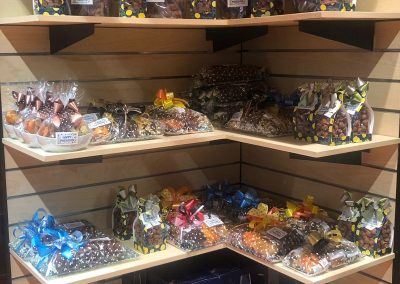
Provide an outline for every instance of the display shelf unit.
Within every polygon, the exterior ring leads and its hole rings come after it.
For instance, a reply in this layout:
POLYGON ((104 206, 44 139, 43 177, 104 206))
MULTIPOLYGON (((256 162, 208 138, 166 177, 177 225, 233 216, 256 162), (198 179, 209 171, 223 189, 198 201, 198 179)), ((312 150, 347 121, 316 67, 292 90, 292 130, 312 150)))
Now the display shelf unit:
POLYGON ((396 138, 382 135, 374 135, 372 141, 368 142, 334 146, 330 146, 318 144, 311 144, 306 142, 296 141, 293 137, 267 138, 218 130, 213 132, 164 137, 159 139, 95 146, 90 146, 86 149, 80 151, 59 153, 54 153, 46 152, 41 149, 34 148, 30 148, 25 144, 17 140, 9 138, 3 138, 3 144, 27 155, 43 162, 50 162, 91 157, 116 154, 139 151, 178 146, 190 145, 221 140, 229 140, 276 150, 282 151, 314 158, 319 158, 336 155, 366 150, 400 143, 400 138, 396 138))
POLYGON ((355 12, 349 13, 320 11, 318 12, 302 13, 281 15, 270 17, 255 18, 235 19, 207 20, 197 19, 180 19, 132 18, 104 17, 84 16, 49 16, 33 15, 25 16, 0 18, 0 25, 47 25, 45 26, 58 25, 91 24, 101 27, 121 27, 144 28, 194 28, 198 29, 205 28, 219 28, 234 27, 257 26, 288 26, 297 25, 302 21, 346 21, 350 20, 357 21, 378 21, 395 20, 400 19, 400 13, 355 12))
MULTIPOLYGON (((227 245, 222 244, 191 252, 185 252, 173 246, 168 245, 166 250, 146 255, 140 255, 139 259, 124 262, 84 272, 77 273, 52 279, 45 279, 31 264, 24 261, 17 255, 13 252, 10 253, 38 280, 44 284, 74 284, 87 283, 106 279, 164 264, 227 248, 278 272, 293 278, 306 284, 322 284, 339 279, 343 277, 382 263, 394 259, 393 253, 375 259, 368 257, 363 258, 357 262, 335 270, 316 276, 308 276, 286 267, 281 263, 274 264, 259 259, 237 248, 227 245)), ((128 245, 129 241, 124 242, 128 245)))

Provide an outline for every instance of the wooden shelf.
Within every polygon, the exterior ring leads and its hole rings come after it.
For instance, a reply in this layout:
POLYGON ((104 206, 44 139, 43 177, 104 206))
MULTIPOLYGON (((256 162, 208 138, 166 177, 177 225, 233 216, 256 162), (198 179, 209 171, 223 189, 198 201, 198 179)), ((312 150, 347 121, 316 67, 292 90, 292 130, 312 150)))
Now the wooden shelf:
POLYGON ((58 25, 88 24, 92 24, 103 27, 129 27, 152 28, 201 28, 224 27, 265 26, 284 26, 297 25, 299 21, 320 20, 333 20, 337 21, 344 20, 353 20, 357 21, 364 20, 370 21, 393 20, 400 19, 400 13, 355 12, 335 12, 319 11, 321 12, 300 13, 258 18, 233 19, 227 20, 212 20, 180 19, 130 18, 83 16, 46 16, 36 15, 13 17, 0 18, 0 25, 43 25, 47 26, 58 25))
MULTIPOLYGON (((160 265, 176 261, 219 250, 227 248, 256 261, 263 265, 286 275, 301 282, 308 284, 321 284, 330 282, 374 266, 391 260, 395 257, 394 253, 375 259, 366 257, 355 263, 346 266, 323 274, 318 276, 310 277, 286 267, 282 263, 275 264, 263 261, 239 249, 229 246, 221 244, 216 246, 192 252, 185 252, 175 247, 168 245, 167 250, 147 255, 140 255, 139 259, 124 262, 84 272, 76 273, 66 276, 50 279, 45 279, 31 264, 24 261, 11 250, 11 254, 41 283, 46 284, 70 284, 87 283, 111 278, 160 265)), ((130 245, 131 241, 126 241, 125 244, 130 245)))
POLYGON ((294 140, 292 137, 272 138, 266 138, 217 130, 213 132, 165 137, 158 139, 97 146, 90 146, 86 149, 80 151, 59 153, 51 153, 43 151, 42 149, 30 148, 20 141, 9 138, 3 138, 3 143, 7 146, 39 160, 45 162, 50 162, 91 157, 155 149, 160 148, 189 145, 226 139, 234 141, 281 151, 297 154, 314 158, 318 158, 370 149, 384 146, 393 145, 400 143, 400 138, 391 137, 380 135, 373 135, 373 141, 355 144, 350 144, 338 146, 329 146, 317 144, 311 144, 294 140))
POLYGON ((380 264, 394 259, 396 254, 392 253, 376 259, 368 257, 364 257, 359 261, 338 269, 332 270, 320 275, 314 276, 308 276, 286 267, 281 263, 276 263, 276 264, 263 261, 237 248, 230 246, 226 246, 230 249, 253 260, 278 272, 288 276, 301 282, 307 284, 322 284, 330 282, 344 277, 366 269, 380 264))

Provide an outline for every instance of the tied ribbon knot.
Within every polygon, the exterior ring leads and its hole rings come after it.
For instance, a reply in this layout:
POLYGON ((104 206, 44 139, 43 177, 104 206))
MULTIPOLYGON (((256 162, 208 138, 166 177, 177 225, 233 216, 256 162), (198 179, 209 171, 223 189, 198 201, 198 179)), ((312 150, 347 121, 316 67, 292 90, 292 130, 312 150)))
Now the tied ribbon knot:
POLYGON ((120 208, 122 212, 122 213, 133 212, 131 211, 136 211, 138 206, 138 200, 136 194, 137 193, 135 185, 132 185, 127 189, 121 186, 117 196, 116 206, 120 208))
POLYGON ((291 202, 287 202, 287 208, 285 211, 287 217, 290 217, 299 219, 303 218, 307 219, 312 217, 321 213, 319 207, 314 205, 314 197, 309 195, 307 195, 304 199, 302 203, 298 204, 293 203, 291 202))
POLYGON ((266 228, 271 225, 275 225, 275 224, 279 223, 279 210, 276 208, 272 208, 270 211, 267 205, 263 203, 259 203, 257 207, 258 208, 251 208, 247 214, 247 217, 250 222, 249 223, 249 227, 258 231, 262 230, 266 228))
POLYGON ((167 92, 166 89, 161 89, 157 92, 155 102, 154 100, 154 105, 159 108, 162 107, 166 109, 168 109, 174 107, 186 108, 189 105, 187 101, 182 99, 176 98, 174 97, 174 93, 172 92, 167 92))
POLYGON ((144 223, 153 227, 152 222, 156 223, 160 221, 160 209, 159 204, 160 200, 157 196, 153 195, 149 195, 148 199, 139 198, 139 217, 142 221, 144 223))
POLYGON ((352 85, 347 86, 347 96, 349 97, 352 104, 360 104, 365 102, 367 94, 369 87, 369 82, 365 82, 359 78, 357 78, 356 85, 354 86, 350 86, 352 85))
POLYGON ((257 207, 259 203, 259 198, 258 200, 257 194, 255 190, 250 189, 245 193, 241 192, 243 191, 237 190, 233 196, 229 196, 225 198, 226 202, 235 206, 242 209, 247 208, 253 207, 257 207))
POLYGON ((176 207, 176 211, 171 213, 167 218, 169 223, 177 227, 185 227, 190 224, 200 225, 204 220, 204 215, 202 211, 204 205, 199 206, 199 201, 196 199, 192 199, 185 202, 183 202, 176 207))

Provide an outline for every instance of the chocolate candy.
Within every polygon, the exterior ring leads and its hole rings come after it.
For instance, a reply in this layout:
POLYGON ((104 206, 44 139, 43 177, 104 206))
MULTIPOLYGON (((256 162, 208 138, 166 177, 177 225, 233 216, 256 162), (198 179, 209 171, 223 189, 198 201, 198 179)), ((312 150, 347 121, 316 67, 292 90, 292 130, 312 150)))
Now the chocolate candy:
POLYGON ((69 3, 71 11, 71 15, 84 16, 112 16, 116 13, 112 13, 111 8, 111 1, 113 0, 93 0, 89 3, 91 4, 76 4, 74 0, 67 0, 69 3))
POLYGON ((291 251, 283 260, 284 265, 306 274, 312 276, 320 274, 327 271, 331 264, 325 256, 317 254, 313 252, 311 246, 305 246, 291 251))
POLYGON ((119 4, 120 9, 119 13, 120 17, 128 17, 141 18, 145 18, 146 5, 146 1, 144 0, 119 0, 120 6, 119 4))
POLYGON ((235 0, 236 1, 228 0, 217 0, 217 18, 220 19, 235 19, 244 18, 248 17, 249 13, 249 9, 248 2, 243 0, 239 1, 235 0))
POLYGON ((392 225, 390 221, 386 221, 382 227, 369 228, 363 227, 359 228, 357 232, 357 242, 359 246, 363 253, 368 255, 375 256, 381 255, 391 252, 392 225))
POLYGON ((185 12, 186 13, 188 1, 182 0, 166 0, 162 2, 147 2, 147 9, 146 16, 150 18, 185 18, 186 16, 185 12))
POLYGON ((294 5, 298 13, 299 12, 304 12, 325 11, 354 11, 356 6, 356 0, 293 0, 294 5))
POLYGON ((65 2, 68 0, 33 0, 33 9, 35 14, 48 15, 66 15, 70 14, 67 3, 65 2))
POLYGON ((193 0, 192 2, 191 0, 190 13, 190 17, 194 19, 216 19, 216 8, 217 4, 216 0, 193 0))
POLYGON ((361 108, 360 112, 353 117, 352 132, 353 136, 362 135, 362 134, 367 135, 369 130, 369 115, 367 107, 365 105, 361 108))
POLYGON ((95 237, 97 233, 95 226, 88 221, 86 220, 72 220, 74 221, 69 221, 58 225, 61 229, 71 234, 75 231, 80 231, 83 235, 85 240, 86 239, 91 239, 95 237))
POLYGON ((284 13, 284 1, 282 0, 250 0, 251 16, 252 17, 261 17, 275 15, 279 15, 284 13))

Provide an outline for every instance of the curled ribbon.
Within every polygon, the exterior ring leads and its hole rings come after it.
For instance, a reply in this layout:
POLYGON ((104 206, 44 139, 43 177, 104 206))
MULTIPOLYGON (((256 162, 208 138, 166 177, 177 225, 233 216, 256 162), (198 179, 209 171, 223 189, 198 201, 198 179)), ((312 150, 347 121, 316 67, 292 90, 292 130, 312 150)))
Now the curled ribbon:
POLYGON ((176 98, 174 97, 174 93, 172 92, 167 92, 166 89, 161 89, 157 92, 156 96, 156 100, 155 98, 154 105, 157 107, 162 107, 166 109, 168 109, 174 107, 178 107, 185 108, 189 105, 187 101, 182 99, 176 98))
POLYGON ((279 223, 279 214, 278 210, 274 210, 274 208, 270 210, 269 211, 268 205, 267 205, 263 203, 259 203, 257 207, 258 208, 251 208, 247 214, 247 217, 250 222, 249 227, 258 231, 266 228, 267 226, 272 225, 279 223))
POLYGON ((204 215, 202 211, 201 211, 204 207, 204 205, 199 206, 199 201, 196 199, 191 199, 186 202, 182 202, 178 207, 175 207, 176 211, 172 212, 167 218, 169 223, 177 227, 185 227, 190 224, 194 224, 199 225, 204 221, 204 215))
POLYGON ((287 202, 287 208, 285 211, 287 217, 297 218, 298 219, 303 218, 307 219, 319 214, 323 212, 319 209, 319 207, 314 205, 314 198, 313 196, 307 195, 304 199, 302 203, 299 204, 295 204, 291 202, 287 202))

